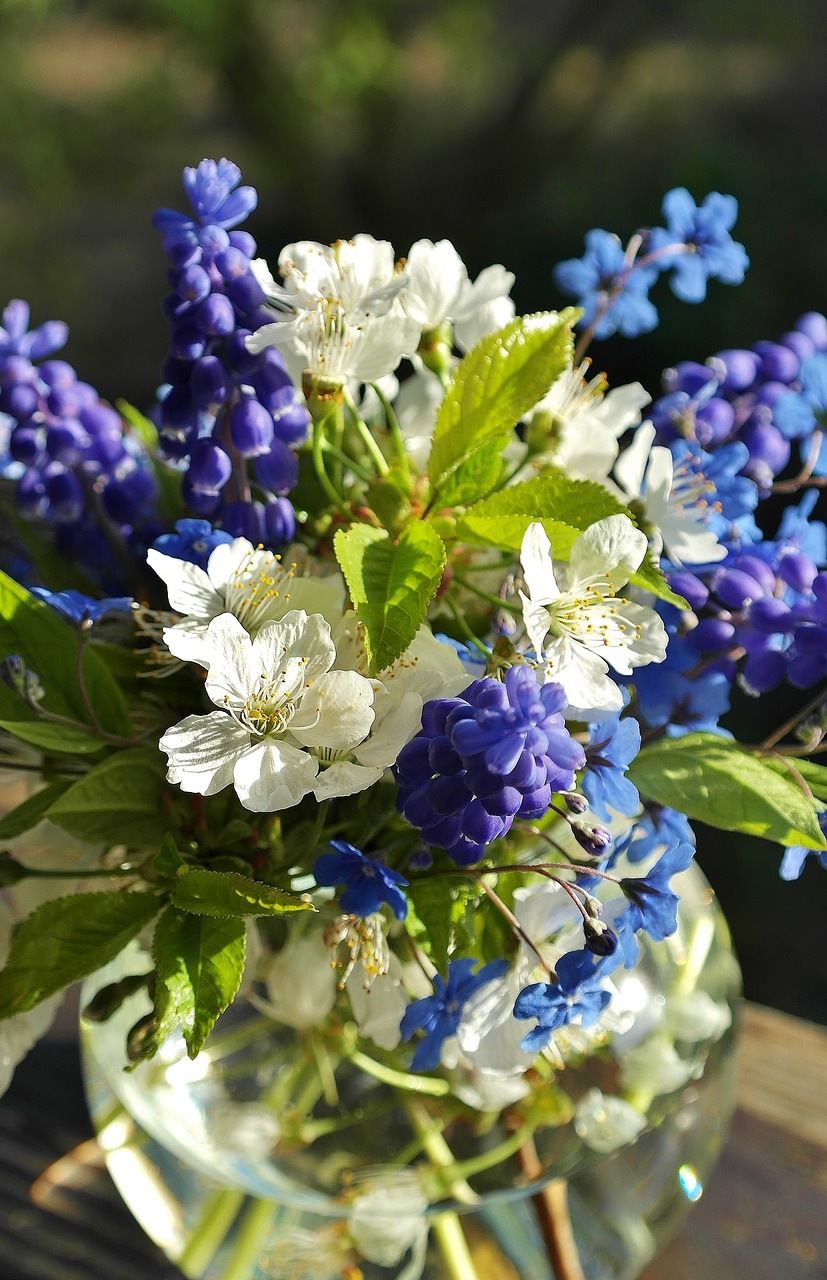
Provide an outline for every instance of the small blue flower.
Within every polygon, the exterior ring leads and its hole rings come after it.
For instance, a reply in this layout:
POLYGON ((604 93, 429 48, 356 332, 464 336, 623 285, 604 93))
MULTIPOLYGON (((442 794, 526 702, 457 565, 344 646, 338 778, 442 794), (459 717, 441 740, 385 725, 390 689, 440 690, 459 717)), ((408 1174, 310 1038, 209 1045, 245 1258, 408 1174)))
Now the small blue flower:
POLYGON ((792 505, 786 508, 781 519, 775 540, 783 552, 788 549, 804 553, 820 568, 827 562, 827 528, 824 523, 810 518, 818 499, 817 490, 811 490, 803 495, 797 506, 792 505))
POLYGON ((232 536, 224 530, 213 529, 209 521, 187 518, 175 522, 175 533, 166 533, 155 539, 152 545, 154 549, 168 556, 194 564, 205 570, 210 555, 217 545, 233 541, 232 536))
MULTIPOLYGON (((812 855, 816 857, 821 868, 827 869, 827 851, 820 851, 801 846, 786 847, 779 872, 780 877, 787 881, 798 879, 808 856, 812 855)), ((827 837, 827 809, 818 815, 818 820, 822 831, 827 837)))
POLYGON ((610 821, 609 806, 618 813, 632 815, 637 812, 639 804, 638 790, 624 773, 640 750, 640 730, 637 721, 630 717, 616 718, 591 726, 590 738, 586 746, 586 769, 579 786, 589 802, 591 810, 604 821, 610 821))
POLYGON ((466 958, 450 962, 447 983, 438 974, 433 978, 434 994, 412 1002, 406 1010, 400 1025, 402 1040, 409 1040, 417 1029, 426 1033, 416 1046, 411 1065, 414 1071, 432 1070, 439 1066, 443 1041, 456 1034, 466 1001, 483 985, 500 977, 507 971, 508 963, 504 960, 495 960, 485 965, 477 973, 473 972, 476 960, 466 958))
POLYGON ((340 898, 340 907, 345 914, 366 917, 378 911, 384 902, 389 905, 398 920, 404 919, 407 912, 407 900, 399 886, 409 884, 402 875, 379 862, 366 857, 352 845, 343 841, 330 841, 334 853, 321 854, 314 863, 313 873, 318 885, 333 886, 345 883, 346 887, 340 898))
POLYGON ((673 876, 687 869, 691 862, 695 851, 693 845, 677 843, 667 849, 662 856, 645 877, 621 879, 620 885, 632 905, 635 928, 645 930, 654 941, 661 941, 675 932, 677 925, 677 911, 679 896, 670 890, 670 881, 673 876))
POLYGON ((653 229, 647 250, 655 252, 675 246, 674 254, 664 254, 660 265, 672 268, 670 286, 677 297, 686 302, 697 303, 705 299, 707 281, 714 278, 728 284, 741 284, 749 261, 743 245, 732 240, 729 233, 737 218, 738 204, 734 197, 714 192, 707 195, 701 206, 697 206, 686 188, 675 188, 665 196, 662 209, 668 227, 653 229))
POLYGON ((604 976, 602 965, 614 956, 599 960, 588 950, 566 953, 556 964, 557 982, 532 984, 521 991, 515 1003, 514 1016, 519 1019, 537 1018, 538 1026, 529 1031, 520 1044, 525 1052, 538 1052, 546 1046, 553 1032, 578 1017, 585 1028, 595 1023, 611 1000, 611 993, 602 987, 604 976))
POLYGON ((673 633, 674 628, 668 627, 670 635, 666 660, 661 663, 639 668, 634 673, 638 712, 648 726, 665 726, 668 736, 680 736, 689 732, 722 732, 717 721, 729 709, 731 683, 723 672, 708 669, 686 675, 699 665, 699 653, 690 647, 685 638, 673 633))
POLYGON ((129 614, 132 610, 133 601, 128 597, 97 600, 72 589, 54 593, 42 587, 33 587, 31 593, 47 603, 70 622, 76 625, 91 625, 97 622, 103 617, 116 612, 129 614))
POLYGON ((658 275, 657 267, 630 267, 624 248, 617 236, 596 228, 585 236, 586 250, 582 258, 564 261, 556 266, 553 273, 556 284, 564 292, 575 297, 584 313, 579 323, 583 327, 589 327, 599 315, 594 332, 597 339, 603 339, 618 331, 624 336, 632 338, 656 328, 659 316, 647 293, 658 275), (617 287, 617 296, 607 305, 609 299, 617 287))
POLYGON ((799 372, 800 392, 789 389, 779 394, 772 407, 772 423, 790 440, 810 436, 817 426, 822 425, 822 417, 827 411, 827 355, 817 353, 802 360, 799 372))

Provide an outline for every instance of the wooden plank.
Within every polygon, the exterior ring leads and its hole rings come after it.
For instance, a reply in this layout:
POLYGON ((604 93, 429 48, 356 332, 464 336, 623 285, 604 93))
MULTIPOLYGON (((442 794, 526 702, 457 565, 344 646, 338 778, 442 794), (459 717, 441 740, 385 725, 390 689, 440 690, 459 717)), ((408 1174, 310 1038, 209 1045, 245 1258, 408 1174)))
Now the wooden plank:
POLYGON ((741 1109, 756 1117, 827 1151, 827 1030, 791 1016, 761 1006, 747 1003, 744 1008, 743 1033, 740 1048, 740 1069, 738 1089, 738 1104, 741 1109))

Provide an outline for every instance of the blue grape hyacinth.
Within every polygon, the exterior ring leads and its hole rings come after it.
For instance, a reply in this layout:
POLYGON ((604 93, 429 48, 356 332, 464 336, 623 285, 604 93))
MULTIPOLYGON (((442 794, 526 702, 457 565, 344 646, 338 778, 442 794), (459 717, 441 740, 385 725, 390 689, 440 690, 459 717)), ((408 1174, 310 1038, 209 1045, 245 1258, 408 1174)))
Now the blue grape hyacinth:
POLYGON ((424 844, 443 848, 461 866, 481 860, 489 843, 507 833, 516 817, 535 819, 547 812, 553 793, 572 789, 575 772, 585 764, 584 750, 569 734, 561 713, 568 701, 562 688, 552 682, 541 687, 532 668, 516 665, 508 670, 503 684, 489 677, 474 681, 459 697, 432 700, 424 706, 422 731, 401 750, 394 770, 399 786, 398 805, 407 821, 420 830, 424 844))
POLYGON ((296 483, 299 465, 291 448, 305 439, 310 419, 303 400, 291 382, 280 354, 272 347, 255 356, 246 349, 247 336, 272 318, 263 309, 264 295, 250 268, 257 246, 251 234, 237 228, 258 203, 254 188, 240 185, 241 173, 229 160, 202 160, 196 168, 184 169, 184 186, 194 215, 163 208, 155 212, 152 225, 161 233, 168 261, 171 290, 163 306, 170 325, 170 350, 162 369, 165 387, 159 409, 161 445, 168 456, 185 464, 182 493, 191 512, 221 525, 229 534, 271 546, 282 546, 293 538, 296 520, 286 495, 296 483), (251 483, 261 496, 252 497, 251 483))

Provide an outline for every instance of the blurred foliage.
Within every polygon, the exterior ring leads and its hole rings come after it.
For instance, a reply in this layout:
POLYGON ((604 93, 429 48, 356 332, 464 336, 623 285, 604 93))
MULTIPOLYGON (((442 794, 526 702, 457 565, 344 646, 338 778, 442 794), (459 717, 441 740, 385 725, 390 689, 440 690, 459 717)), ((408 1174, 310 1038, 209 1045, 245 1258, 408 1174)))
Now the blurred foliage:
MULTIPOLYGON (((736 236, 746 244, 753 266, 740 290, 713 285, 705 307, 678 304, 663 281, 654 291, 663 319, 656 333, 630 344, 614 338, 595 355, 614 383, 639 378, 654 392, 663 366, 783 332, 803 310, 827 307, 827 142, 824 131, 827 39, 822 0, 674 0, 668 7, 653 0, 520 0, 107 0, 0 0, 0 244, 5 296, 30 298, 35 319, 64 318, 72 330, 67 355, 104 396, 148 402, 167 340, 159 310, 165 267, 149 217, 159 203, 183 208, 180 169, 204 156, 231 156, 262 200, 249 223, 266 257, 294 238, 333 239, 362 229, 391 240, 400 254, 420 235, 454 240, 472 271, 499 260, 517 273, 516 302, 521 311, 556 305, 549 269, 558 260, 581 253, 583 232, 595 225, 627 235, 658 220, 662 194, 684 184, 699 198, 712 189, 735 193, 742 205, 736 236)), ((729 839, 703 861, 721 890, 748 961, 748 993, 825 1019, 824 980, 808 977, 808 950, 827 909, 827 881, 811 866, 797 886, 777 883, 775 855, 729 839), (791 939, 800 952, 794 985, 768 962, 770 929, 783 954, 791 939)))

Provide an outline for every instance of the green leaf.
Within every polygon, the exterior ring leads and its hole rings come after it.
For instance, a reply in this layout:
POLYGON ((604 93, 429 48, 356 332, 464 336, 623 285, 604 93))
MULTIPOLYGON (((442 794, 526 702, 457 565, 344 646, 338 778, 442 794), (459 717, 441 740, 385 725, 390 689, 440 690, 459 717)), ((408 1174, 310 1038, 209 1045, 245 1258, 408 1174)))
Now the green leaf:
POLYGON ((246 927, 243 919, 229 918, 218 919, 190 914, 168 907, 159 919, 154 938, 153 950, 156 972, 156 1015, 158 1026, 154 1039, 157 1045, 180 1022, 190 1058, 196 1057, 219 1016, 229 1005, 237 993, 244 970, 246 946, 246 927))
POLYGON ((6 966, 0 974, 0 1019, 29 1010, 45 999, 90 974, 113 959, 157 914, 161 903, 153 893, 106 892, 83 893, 52 900, 41 905, 15 927, 6 966))
POLYGON ((709 733, 695 733, 678 738, 666 739, 643 749, 629 768, 628 775, 644 796, 658 803, 673 807, 693 818, 723 829, 740 831, 775 841, 783 845, 799 845, 818 850, 827 848, 818 823, 816 809, 792 778, 783 776, 761 759, 745 751, 734 741, 709 733))
POLYGON ((190 867, 180 869, 171 896, 172 903, 182 910, 199 915, 222 917, 261 917, 314 909, 312 903, 292 894, 235 872, 230 873, 190 867))
POLYGON ((335 554, 344 574, 353 604, 365 630, 365 642, 370 675, 387 668, 409 647, 425 617, 428 606, 440 583, 446 559, 445 547, 439 535, 426 523, 418 522, 407 526, 396 540, 386 532, 360 523, 338 532, 334 540, 335 554))
POLYGON ((784 755, 768 755, 760 757, 771 769, 796 783, 795 773, 799 774, 817 799, 823 802, 827 802, 827 767, 818 764, 808 759, 784 755))
POLYGON ((164 838, 157 854, 152 861, 152 872, 160 878, 171 878, 176 876, 181 868, 186 865, 185 860, 178 849, 174 837, 169 832, 164 838))
MULTIPOLYGON (((51 607, 31 594, 6 574, 0 574, 0 658, 15 654, 21 657, 28 669, 38 675, 45 691, 44 708, 84 722, 88 722, 88 713, 79 685, 76 671, 78 636, 74 628, 51 607)), ((109 732, 124 735, 131 731, 128 709, 119 686, 91 646, 86 645, 83 653, 82 674, 88 697, 102 727, 109 732)))
POLYGON ((145 845, 157 846, 168 832, 169 819, 164 810, 165 772, 163 757, 156 747, 142 747, 119 751, 95 766, 63 794, 49 810, 48 817, 71 834, 87 841, 105 841, 108 845, 120 843, 133 847, 145 845))
POLYGON ((504 438, 499 436, 484 444, 467 458, 459 462, 450 476, 439 490, 436 505, 437 509, 465 505, 489 493, 498 482, 503 466, 503 454, 504 438))
POLYGON ((68 754, 96 754, 104 750, 106 744, 92 732, 36 718, 33 714, 30 718, 0 720, 0 727, 20 740, 37 747, 51 754, 61 753, 68 754))
POLYGON ((671 590, 662 571, 651 553, 648 553, 638 570, 630 576, 629 583, 647 590, 663 601, 679 609, 684 610, 688 609, 689 605, 685 598, 671 590))
POLYGON ((497 454, 515 425, 546 393, 571 358, 573 309, 559 313, 541 313, 517 318, 499 332, 486 337, 461 361, 438 412, 427 472, 435 495, 434 505, 447 504, 446 493, 463 493, 465 502, 486 493, 492 472, 493 444, 498 444, 497 454), (486 456, 476 464, 476 491, 472 478, 471 460, 482 451, 486 456), (447 487, 461 470, 452 490, 447 487))
POLYGON ((413 913, 414 935, 418 944, 431 960, 441 974, 447 974, 448 957, 452 931, 451 922, 452 898, 448 884, 441 878, 412 880, 406 892, 413 913))
POLYGON ((34 827, 45 817, 48 809, 68 788, 71 784, 70 780, 58 779, 51 782, 5 815, 0 820, 0 840, 13 839, 34 827))
POLYGON ((547 469, 541 475, 505 489, 477 503, 465 512, 458 522, 457 537, 463 541, 480 543, 518 554, 529 523, 541 522, 551 542, 555 559, 567 560, 575 539, 590 525, 607 516, 621 513, 633 518, 630 512, 600 485, 592 481, 571 479, 557 470, 547 469))
MULTIPOLYGON (((615 514, 624 514, 638 527, 634 513, 596 482, 571 478, 555 468, 548 467, 539 475, 485 498, 466 511, 457 523, 457 537, 462 541, 482 544, 518 554, 527 526, 536 520, 542 524, 551 542, 554 558, 563 561, 569 558, 573 542, 588 527, 599 520, 615 514)), ((688 608, 687 602, 669 589, 663 573, 649 552, 639 570, 629 578, 632 584, 643 588, 679 608, 688 608)))

